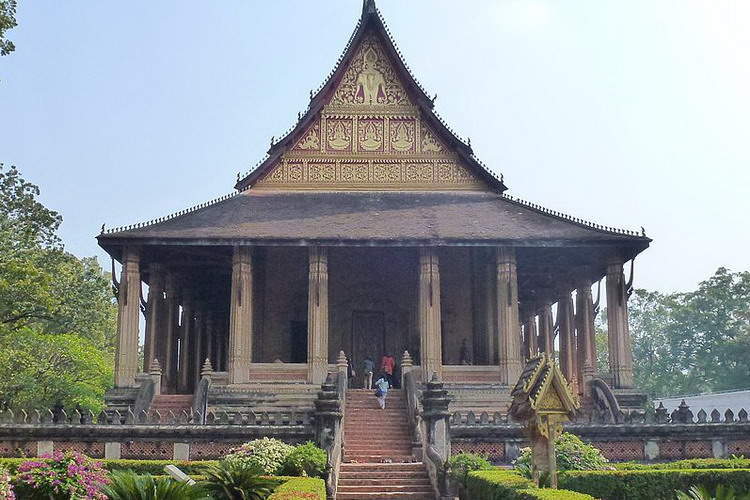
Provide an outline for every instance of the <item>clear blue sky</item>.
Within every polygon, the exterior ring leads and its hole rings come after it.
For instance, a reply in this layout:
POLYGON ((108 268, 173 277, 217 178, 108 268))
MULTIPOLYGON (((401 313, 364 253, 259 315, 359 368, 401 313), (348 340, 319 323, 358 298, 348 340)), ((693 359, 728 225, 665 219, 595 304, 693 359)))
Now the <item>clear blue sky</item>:
MULTIPOLYGON (((743 0, 516 1, 506 0, 480 2, 379 0, 378 4, 414 72, 429 92, 438 94, 437 109, 461 135, 470 137, 476 153, 493 169, 503 173, 511 194, 605 224, 639 229, 642 224, 655 241, 636 263, 636 286, 668 291, 690 289, 721 265, 737 270, 750 270, 750 195, 750 2, 743 0)), ((332 68, 360 14, 360 0, 251 2, 141 1, 126 2, 19 0, 19 27, 9 33, 18 50, 0 61, 0 161, 19 166, 26 177, 41 186, 43 202, 65 216, 61 232, 70 252, 104 257, 93 239, 103 221, 112 227, 160 216, 231 191, 237 171, 246 171, 262 157, 272 136, 279 136, 307 105, 309 90, 317 87, 332 68)))

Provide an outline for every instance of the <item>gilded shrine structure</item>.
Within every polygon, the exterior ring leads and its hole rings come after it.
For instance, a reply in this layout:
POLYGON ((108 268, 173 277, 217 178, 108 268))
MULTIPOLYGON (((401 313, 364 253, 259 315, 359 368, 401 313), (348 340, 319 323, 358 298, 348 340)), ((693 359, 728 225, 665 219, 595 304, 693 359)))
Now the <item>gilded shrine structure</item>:
POLYGON ((409 70, 373 2, 367 0, 358 23, 337 64, 288 132, 273 141, 266 157, 249 173, 239 176, 231 195, 152 221, 101 232, 98 243, 122 266, 117 280, 118 320, 115 388, 108 396, 110 407, 137 405, 139 386, 158 375, 157 395, 192 404, 201 390, 207 407, 264 408, 282 404, 308 409, 342 351, 357 370, 367 356, 377 361, 387 353, 400 360, 406 350, 425 381, 437 375, 453 398, 451 410, 507 412, 511 391, 527 360, 541 353, 557 356, 563 374, 582 395, 588 380, 598 378, 610 386, 623 407, 639 399, 634 388, 627 305, 632 278, 626 280, 625 265, 650 245, 645 234, 606 227, 556 212, 508 195, 505 182, 478 160, 470 144, 450 129, 435 111, 435 103, 409 70), (594 322, 602 292, 607 300, 609 371, 597 374, 594 322), (139 322, 145 314, 144 360, 139 364, 139 322), (209 388, 200 384, 206 372, 211 374, 209 388))

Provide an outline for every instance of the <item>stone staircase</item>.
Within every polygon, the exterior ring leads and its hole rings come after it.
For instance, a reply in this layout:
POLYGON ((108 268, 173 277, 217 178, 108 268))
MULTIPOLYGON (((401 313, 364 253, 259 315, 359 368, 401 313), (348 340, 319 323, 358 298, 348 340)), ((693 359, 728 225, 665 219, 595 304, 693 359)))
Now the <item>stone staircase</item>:
POLYGON ((344 425, 344 454, 338 479, 336 500, 396 499, 435 500, 435 496, 424 465, 413 456, 411 447, 412 437, 406 409, 403 390, 391 390, 388 395, 386 409, 380 410, 372 390, 347 390, 346 401, 346 415, 344 425))
POLYGON ((166 416, 171 410, 178 418, 184 410, 189 414, 191 410, 193 398, 193 395, 189 394, 186 395, 181 394, 177 395, 157 395, 153 398, 149 411, 158 411, 162 416, 166 416))

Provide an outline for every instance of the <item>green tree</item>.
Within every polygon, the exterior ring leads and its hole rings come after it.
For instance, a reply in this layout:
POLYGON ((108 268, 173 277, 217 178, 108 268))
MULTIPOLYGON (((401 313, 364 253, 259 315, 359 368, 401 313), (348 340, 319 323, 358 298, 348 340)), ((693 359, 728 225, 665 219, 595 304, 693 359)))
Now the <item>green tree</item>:
POLYGON ((15 46, 12 41, 6 39, 6 34, 7 31, 17 26, 15 14, 16 16, 17 0, 0 0, 0 55, 4 56, 9 54, 15 50, 15 46))
POLYGON ((116 321, 116 309, 108 280, 95 258, 79 259, 65 250, 56 232, 63 219, 57 212, 47 209, 38 200, 39 188, 24 179, 15 167, 7 169, 0 163, 0 380, 0 406, 40 407, 53 405, 76 406, 95 409, 100 408, 103 393, 110 384, 113 360, 113 343, 116 321))
POLYGON ((11 334, 4 335, 0 341, 0 406, 19 408, 51 408, 59 405, 71 408, 76 406, 97 412, 102 409, 104 392, 112 382, 112 357, 87 339, 73 334, 47 334, 28 328, 24 328, 11 334))

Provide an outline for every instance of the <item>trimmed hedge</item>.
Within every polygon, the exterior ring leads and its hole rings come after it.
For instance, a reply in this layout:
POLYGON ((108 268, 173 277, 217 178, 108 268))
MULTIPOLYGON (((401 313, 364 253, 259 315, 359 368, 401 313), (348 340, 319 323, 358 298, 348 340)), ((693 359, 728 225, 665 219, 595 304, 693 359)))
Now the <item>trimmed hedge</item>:
MULTIPOLYGON (((92 459, 100 463, 107 471, 124 470, 132 470, 139 474, 164 475, 164 467, 167 465, 175 465, 188 475, 202 474, 202 469, 209 465, 217 465, 218 461, 190 461, 168 460, 141 460, 119 459, 92 459)), ((7 468, 13 475, 20 464, 33 459, 31 458, 0 458, 0 467, 7 468)))
POLYGON ((467 497, 473 500, 583 500, 594 500, 592 496, 572 491, 536 488, 534 482, 512 471, 496 469, 495 470, 475 471, 469 473, 467 480, 467 497))
POLYGON ((326 500, 326 488, 325 483, 322 479, 302 477, 297 477, 290 479, 278 487, 272 495, 268 497, 268 500, 326 500))
POLYGON ((646 470, 584 471, 569 471, 559 475, 559 487, 586 493, 602 500, 649 500, 674 499, 675 490, 685 490, 694 485, 703 485, 713 488, 720 484, 730 486, 739 492, 750 491, 750 469, 683 469, 669 470, 652 469, 646 470))
POLYGON ((717 459, 711 458, 709 459, 689 459, 663 463, 645 464, 634 462, 626 462, 613 464, 617 470, 666 470, 689 469, 750 469, 750 459, 743 458, 717 459))

